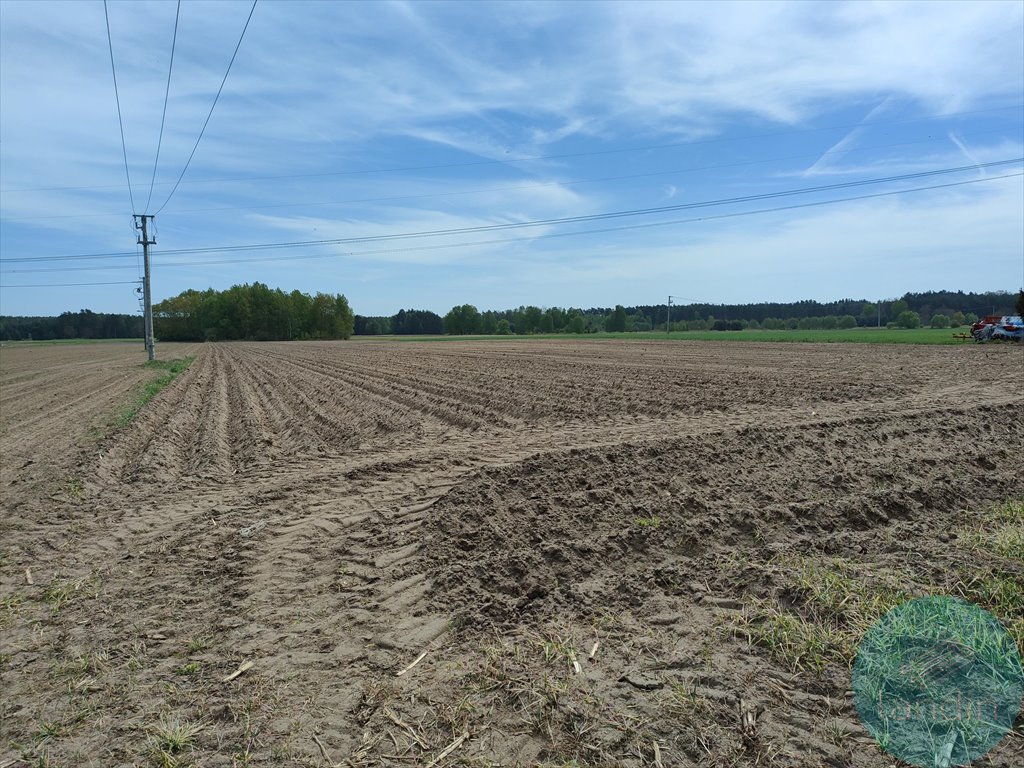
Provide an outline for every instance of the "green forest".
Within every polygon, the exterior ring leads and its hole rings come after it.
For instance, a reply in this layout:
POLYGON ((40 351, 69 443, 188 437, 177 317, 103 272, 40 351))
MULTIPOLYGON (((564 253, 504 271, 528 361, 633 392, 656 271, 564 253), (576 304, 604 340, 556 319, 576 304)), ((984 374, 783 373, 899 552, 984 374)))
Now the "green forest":
POLYGON ((154 333, 159 340, 168 341, 347 339, 353 334, 354 318, 346 297, 318 292, 313 296, 296 290, 289 293, 258 283, 236 285, 225 291, 210 289, 203 291, 189 290, 154 305, 154 333))
POLYGON ((846 299, 833 302, 807 300, 790 303, 714 304, 692 304, 672 306, 670 316, 667 304, 607 308, 574 308, 523 306, 513 309, 481 311, 469 303, 454 307, 443 317, 426 310, 404 310, 393 316, 355 316, 355 335, 414 334, 486 335, 664 331, 669 319, 672 331, 809 330, 867 327, 957 327, 970 324, 987 314, 1011 314, 1022 297, 1005 291, 974 293, 938 291, 906 294, 898 299, 876 303, 865 300, 846 299))
POLYGON ((142 315, 94 313, 86 308, 76 312, 65 312, 56 317, 38 316, 0 316, 0 341, 23 340, 89 339, 141 338, 144 334, 142 315))
MULTIPOLYGON (((965 326, 988 314, 1024 313, 1024 294, 1001 291, 977 293, 940 291, 903 294, 901 298, 877 303, 851 299, 829 302, 807 300, 790 303, 692 304, 674 306, 654 305, 578 308, 523 306, 513 309, 481 311, 471 304, 458 305, 442 316, 430 310, 403 309, 391 316, 354 316, 345 295, 289 293, 258 283, 236 285, 226 290, 187 291, 153 305, 156 338, 166 341, 345 339, 353 335, 432 335, 574 333, 665 331, 667 318, 673 331, 808 330, 871 327, 905 328, 965 326)), ((0 340, 99 338, 140 338, 143 332, 140 315, 94 313, 85 309, 52 317, 0 317, 0 340)))

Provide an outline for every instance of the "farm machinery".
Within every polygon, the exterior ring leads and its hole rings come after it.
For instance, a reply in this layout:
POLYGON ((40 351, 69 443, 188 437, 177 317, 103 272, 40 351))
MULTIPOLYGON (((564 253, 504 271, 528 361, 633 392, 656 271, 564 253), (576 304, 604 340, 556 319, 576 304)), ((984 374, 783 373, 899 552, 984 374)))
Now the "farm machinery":
POLYGON ((1024 342, 1024 319, 1020 316, 1011 316, 989 315, 972 325, 969 336, 978 343, 997 340, 1024 342))

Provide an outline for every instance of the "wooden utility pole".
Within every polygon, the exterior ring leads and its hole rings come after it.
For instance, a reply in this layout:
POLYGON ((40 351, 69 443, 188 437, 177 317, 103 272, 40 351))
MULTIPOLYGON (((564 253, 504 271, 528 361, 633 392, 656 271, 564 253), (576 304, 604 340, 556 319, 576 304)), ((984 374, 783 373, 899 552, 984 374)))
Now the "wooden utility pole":
POLYGON ((145 346, 149 362, 155 360, 155 345, 153 331, 153 319, 151 295, 151 282, 150 269, 149 246, 156 243, 155 239, 151 240, 148 234, 148 221, 153 219, 153 215, 138 214, 134 217, 136 221, 136 229, 141 230, 141 236, 137 242, 143 246, 144 266, 143 294, 144 310, 145 346))
POLYGON ((672 296, 668 296, 667 306, 666 327, 666 333, 670 335, 671 329, 671 312, 672 296))

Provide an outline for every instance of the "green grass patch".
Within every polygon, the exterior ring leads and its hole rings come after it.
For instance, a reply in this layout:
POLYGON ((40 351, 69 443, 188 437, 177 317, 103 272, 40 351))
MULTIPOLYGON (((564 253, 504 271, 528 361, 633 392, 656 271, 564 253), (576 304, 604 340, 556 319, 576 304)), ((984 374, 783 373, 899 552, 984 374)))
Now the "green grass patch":
POLYGON ((1000 557, 1024 563, 1024 499, 1008 501, 995 507, 981 520, 979 525, 960 529, 959 536, 976 548, 986 550, 1000 557))
POLYGON ((189 356, 184 358, 168 360, 155 360, 144 363, 143 367, 161 372, 156 378, 145 384, 137 394, 134 399, 120 414, 114 422, 114 427, 121 428, 127 426, 144 406, 188 368, 194 360, 194 356, 189 356))
POLYGON ((1002 622, 1024 655, 1024 584, 1019 577, 998 568, 988 567, 971 573, 963 572, 953 591, 956 595, 987 609, 1002 622))
POLYGON ((25 347, 67 345, 112 344, 116 344, 133 343, 143 345, 143 338, 125 338, 95 339, 77 338, 75 339, 35 340, 15 340, 2 342, 2 346, 7 347, 25 347))
POLYGON ((1024 655, 1024 581, 1019 572, 1024 563, 1024 498, 1017 498, 997 505, 978 517, 972 525, 960 528, 957 533, 961 541, 984 554, 997 557, 999 561, 967 569, 961 568, 955 590, 959 596, 985 607, 1002 620, 1024 655))
POLYGON ((808 669, 821 673, 828 662, 852 664, 863 634, 887 611, 914 596, 897 578, 887 574, 875 574, 869 579, 850 562, 841 558, 819 558, 803 556, 779 560, 777 564, 786 574, 784 595, 787 608, 778 600, 756 600, 737 621, 735 628, 751 643, 765 647, 795 670, 808 669))
POLYGON ((655 332, 564 334, 436 336, 361 336, 352 338, 360 341, 389 340, 410 342, 455 341, 505 341, 510 342, 546 339, 579 340, 660 341, 735 341, 758 342, 838 343, 912 344, 939 345, 969 344, 971 341, 954 337, 954 333, 965 333, 968 329, 935 329, 931 328, 905 329, 854 328, 831 330, 774 330, 712 331, 675 331, 670 334, 655 332))
POLYGON ((822 672, 828 662, 852 664, 864 635, 886 613, 909 599, 929 595, 952 595, 980 606, 1000 620, 1024 654, 1024 585, 1020 566, 1024 565, 1024 499, 1013 499, 997 505, 973 518, 970 525, 957 529, 959 546, 978 551, 971 563, 958 562, 950 567, 951 580, 943 587, 918 581, 911 569, 890 571, 840 558, 817 556, 788 557, 771 560, 771 566, 782 571, 782 591, 777 597, 753 600, 732 624, 732 630, 753 645, 759 645, 793 669, 822 672))
POLYGON ((42 600, 51 606, 52 612, 58 612, 63 606, 69 602, 79 593, 82 588, 82 583, 67 579, 55 578, 46 588, 42 594, 42 600))
POLYGON ((841 638, 836 637, 829 626, 816 624, 800 615, 789 612, 774 601, 758 599, 748 606, 732 627, 738 634, 744 636, 748 644, 761 646, 793 670, 810 670, 821 674, 828 662, 843 660, 836 650, 843 645, 841 638))
POLYGON ((956 338, 949 329, 935 329, 929 328, 905 329, 855 328, 853 329, 819 330, 783 330, 779 331, 763 330, 728 331, 697 331, 673 333, 672 338, 678 337, 682 340, 710 340, 813 343, 862 343, 952 345, 972 342, 956 338))
POLYGON ((175 668, 174 673, 180 676, 186 676, 197 675, 201 670, 201 665, 197 662, 189 662, 175 668))
POLYGON ((158 723, 150 727, 148 740, 150 756, 157 765, 163 768, 171 768, 180 764, 178 757, 182 752, 193 750, 195 743, 195 738, 204 727, 204 723, 183 721, 172 717, 162 717, 158 723))

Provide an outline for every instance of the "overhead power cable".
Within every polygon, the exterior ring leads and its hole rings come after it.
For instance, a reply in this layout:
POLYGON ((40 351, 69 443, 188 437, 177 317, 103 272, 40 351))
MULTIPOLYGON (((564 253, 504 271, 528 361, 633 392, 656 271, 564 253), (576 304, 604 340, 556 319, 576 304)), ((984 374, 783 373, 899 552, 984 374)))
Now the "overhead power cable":
POLYGON ((691 218, 567 232, 550 233, 520 238, 506 238, 450 244, 442 244, 338 253, 324 254, 313 257, 307 256, 285 257, 256 257, 249 259, 239 259, 209 260, 193 262, 162 262, 161 267, 183 267, 263 261, 281 261, 308 258, 327 258, 343 256, 365 256, 449 249, 484 245, 503 244, 608 233, 695 223, 817 207, 847 202, 886 197, 903 194, 955 187, 1009 178, 1024 177, 1023 172, 934 185, 820 201, 691 218))
POLYGON ((433 237, 544 226, 552 226, 678 211, 699 208, 743 203, 790 196, 815 193, 882 183, 887 183, 988 168, 1024 162, 1024 157, 1006 160, 879 178, 837 183, 814 187, 667 206, 520 222, 515 222, 382 235, 344 238, 316 241, 304 241, 161 251, 164 255, 177 254, 272 249, 298 247, 309 245, 384 241, 428 237, 433 237))
POLYGON ((221 83, 195 144, 183 168, 170 193, 155 214, 160 213, 174 195, 192 160, 211 118, 234 62, 257 4, 258 0, 253 0, 252 6, 221 83))
POLYGON ((133 215, 135 212, 135 208, 128 163, 124 130, 120 106, 112 42, 107 4, 107 0, 104 0, 104 11, 108 41, 108 45, 113 79, 122 146, 126 177, 133 215))
POLYGON ((160 129, 150 188, 146 205, 144 209, 148 211, 152 198, 162 142, 169 96, 169 90, 173 65, 177 31, 180 14, 181 0, 178 0, 177 5, 168 72, 160 129))
MULTIPOLYGON (((980 164, 976 164, 868 179, 744 196, 649 208, 538 220, 381 235, 331 239, 163 250, 161 255, 169 255, 275 249, 430 237, 585 222, 750 202, 878 184, 895 182, 1002 166, 1024 162, 1024 156, 980 164)), ((0 262, 24 262, 115 257, 123 256, 127 252, 61 256, 0 258, 0 262)))
POLYGON ((95 265, 76 267, 77 266, 59 268, 55 267, 3 270, 0 274, 20 274, 33 273, 56 272, 95 271, 124 270, 131 268, 131 264, 116 264, 104 266, 95 265))
POLYGON ((136 258, 140 254, 137 252, 127 252, 87 255, 50 256, 30 257, 22 257, 8 258, 0 257, 0 264, 6 263, 25 262, 42 262, 78 260, 89 259, 87 260, 115 259, 136 258))
POLYGON ((17 288, 42 288, 59 287, 82 286, 110 285, 133 284, 137 284, 141 282, 140 280, 132 280, 130 281, 112 281, 90 282, 58 283, 36 284, 28 284, 0 285, 0 289, 17 288))
MULTIPOLYGON (((271 256, 234 259, 204 260, 180 262, 163 262, 160 267, 198 267, 212 265, 350 257, 451 249, 496 244, 504 244, 634 230, 736 218, 746 216, 818 207, 846 202, 865 200, 995 181, 1002 179, 1024 177, 1024 172, 904 189, 752 210, 665 221, 643 223, 604 228, 552 233, 516 238, 504 238, 422 246, 400 247, 365 251, 337 252, 291 256, 271 256)), ((67 271, 88 271, 114 269, 119 267, 87 266, 82 267, 25 269, 9 270, 5 274, 34 272, 67 271)), ((317 245, 330 244, 326 241, 317 245)))
MULTIPOLYGON (((183 181, 179 178, 174 184, 225 183, 326 177, 443 169, 492 165, 502 165, 527 162, 630 153, 732 142, 744 142, 764 138, 772 138, 811 133, 904 124, 996 112, 1023 109, 1023 104, 979 110, 943 113, 894 120, 826 126, 732 137, 721 137, 663 144, 559 154, 529 156, 438 164, 296 174, 238 177, 218 177, 183 181)), ((61 191, 120 188, 119 184, 85 185, 0 190, 5 193, 25 192, 61 191)), ((157 186, 168 185, 173 182, 161 182, 157 186)))
MULTIPOLYGON (((642 173, 517 185, 511 186, 417 194, 294 203, 279 203, 262 205, 211 207, 170 210, 164 216, 188 213, 215 213, 227 211, 258 210, 284 208, 302 208, 363 203, 386 202, 439 198, 567 186, 658 177, 715 170, 744 167, 763 164, 847 154, 923 144, 935 140, 931 137, 926 140, 860 147, 769 158, 703 166, 697 166, 642 173)), ((30 217, 2 218, 8 222, 80 218, 96 218, 122 216, 121 212, 100 214, 51 215, 30 217)), ((971 133, 972 137, 1003 132, 996 130, 971 133)))

